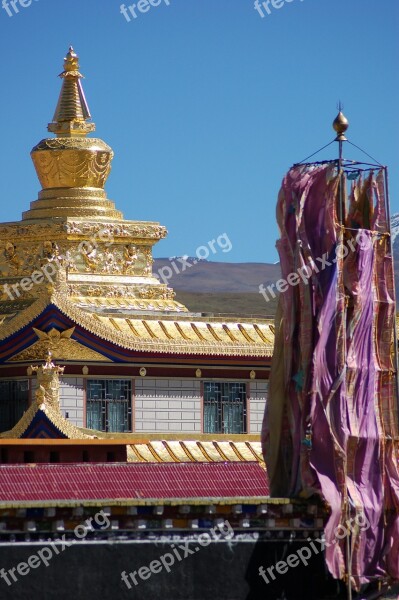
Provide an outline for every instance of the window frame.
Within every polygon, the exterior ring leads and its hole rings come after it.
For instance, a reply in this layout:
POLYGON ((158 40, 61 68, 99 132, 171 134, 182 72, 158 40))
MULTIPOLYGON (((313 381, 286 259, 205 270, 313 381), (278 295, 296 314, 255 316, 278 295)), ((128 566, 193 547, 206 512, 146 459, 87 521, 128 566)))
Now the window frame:
POLYGON ((133 382, 131 378, 111 377, 90 377, 85 379, 85 418, 86 428, 108 433, 132 433, 134 420, 133 401, 133 382), (120 421, 118 426, 125 425, 124 427, 114 429, 111 422, 110 411, 111 406, 117 407, 119 400, 124 408, 124 414, 123 425, 120 421), (93 427, 93 422, 90 418, 89 411, 91 407, 90 404, 97 402, 100 406, 99 420, 101 420, 100 427, 93 427), (126 397, 122 399, 122 395, 119 398, 113 397, 112 387, 117 382, 121 383, 120 388, 123 392, 124 386, 126 386, 126 397), (95 382, 103 387, 100 389, 105 392, 103 396, 99 395, 97 398, 91 397, 90 385, 95 382))
POLYGON ((248 381, 236 380, 213 380, 209 379, 202 382, 202 431, 206 434, 241 435, 249 433, 248 432, 249 400, 248 402, 249 386, 248 381), (207 409, 213 405, 207 397, 208 392, 210 393, 214 392, 216 397, 213 403, 217 413, 217 421, 216 426, 213 430, 209 425, 209 421, 206 414, 207 409), (230 408, 230 415, 234 413, 234 408, 241 408, 241 414, 239 418, 239 428, 234 425, 234 415, 232 427, 228 423, 229 418, 228 413, 230 408), (239 397, 234 398, 234 386, 241 387, 239 391, 239 397), (216 389, 208 391, 207 386, 214 386, 216 389))

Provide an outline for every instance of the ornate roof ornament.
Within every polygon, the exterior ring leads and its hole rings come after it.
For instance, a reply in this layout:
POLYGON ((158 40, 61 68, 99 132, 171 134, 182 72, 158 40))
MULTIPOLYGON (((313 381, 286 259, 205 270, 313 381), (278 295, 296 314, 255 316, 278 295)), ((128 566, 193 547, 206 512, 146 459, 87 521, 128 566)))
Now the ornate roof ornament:
MULTIPOLYGON (((30 203, 30 209, 23 213, 22 222, 0 224, 0 319, 4 319, 0 338, 12 318, 29 307, 35 312, 39 298, 41 303, 50 302, 57 289, 75 305, 87 308, 90 313, 94 302, 96 312, 120 311, 123 303, 123 313, 187 312, 187 307, 174 300, 174 292, 153 271, 152 247, 167 235, 166 229, 157 222, 127 221, 106 194, 105 188, 114 152, 102 139, 86 137, 95 128, 83 89, 78 55, 71 46, 64 60, 64 68, 61 74, 62 86, 53 119, 47 129, 56 136, 43 139, 32 149, 31 156, 42 188, 37 199, 30 203)), ((74 346, 85 361, 98 360, 98 354, 93 350, 87 351, 81 344, 54 331, 47 331, 33 347, 26 348, 18 354, 17 360, 31 361, 41 357, 47 348, 53 351, 55 357, 70 356, 74 346)), ((119 329, 113 326, 113 334, 119 334, 119 329)))
POLYGON ((39 366, 31 366, 30 368, 32 373, 36 371, 38 386, 35 395, 36 401, 38 405, 48 403, 53 409, 60 410, 59 389, 60 388, 59 375, 62 375, 65 367, 56 366, 52 361, 52 354, 50 350, 48 350, 47 356, 44 364, 39 366))

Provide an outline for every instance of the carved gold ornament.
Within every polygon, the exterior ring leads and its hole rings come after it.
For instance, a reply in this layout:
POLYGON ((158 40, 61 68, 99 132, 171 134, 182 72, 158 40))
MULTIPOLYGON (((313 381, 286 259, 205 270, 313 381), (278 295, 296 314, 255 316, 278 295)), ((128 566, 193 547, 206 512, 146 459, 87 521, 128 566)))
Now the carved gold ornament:
POLYGON ((59 375, 62 375, 65 367, 56 366, 52 361, 52 355, 50 351, 48 351, 46 361, 43 365, 37 366, 31 366, 32 373, 36 373, 38 385, 36 392, 36 402, 39 404, 46 402, 54 409, 58 411, 60 407, 59 400, 59 390, 60 386, 59 379, 59 375))

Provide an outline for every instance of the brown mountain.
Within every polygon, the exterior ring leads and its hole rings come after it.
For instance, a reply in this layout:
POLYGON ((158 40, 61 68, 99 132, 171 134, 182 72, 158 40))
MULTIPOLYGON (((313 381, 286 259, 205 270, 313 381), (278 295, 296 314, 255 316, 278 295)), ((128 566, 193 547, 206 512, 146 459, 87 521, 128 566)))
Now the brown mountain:
POLYGON ((154 274, 158 276, 162 282, 174 288, 177 300, 181 302, 194 312, 204 312, 249 315, 264 317, 274 315, 276 307, 276 300, 271 298, 268 303, 259 292, 259 284, 267 286, 276 281, 280 278, 280 264, 254 263, 230 263, 199 261, 195 258, 181 259, 157 258, 154 263, 154 274))
MULTIPOLYGON (((157 258, 154 263, 154 272, 165 283, 174 288, 176 295, 176 299, 184 304, 193 312, 234 314, 258 316, 274 316, 277 304, 276 299, 271 299, 267 302, 259 292, 259 285, 262 284, 266 287, 280 279, 280 265, 264 263, 230 263, 199 261, 194 258, 182 259, 157 258)), ((396 298, 399 298, 399 215, 394 215, 392 219, 392 235, 394 242, 394 257, 396 298)))

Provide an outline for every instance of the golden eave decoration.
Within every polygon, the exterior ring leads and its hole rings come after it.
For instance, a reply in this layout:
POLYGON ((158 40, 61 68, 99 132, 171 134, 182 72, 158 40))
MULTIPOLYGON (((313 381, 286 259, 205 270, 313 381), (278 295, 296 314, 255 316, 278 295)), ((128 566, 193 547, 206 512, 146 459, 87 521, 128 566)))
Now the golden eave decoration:
POLYGON ((30 374, 37 373, 37 385, 35 393, 35 399, 12 430, 0 434, 0 438, 12 439, 22 437, 30 425, 37 414, 41 412, 46 418, 61 434, 70 439, 84 439, 96 436, 86 434, 63 417, 60 410, 60 387, 59 376, 63 374, 66 367, 55 365, 52 359, 52 355, 49 350, 44 363, 38 366, 31 366, 29 369, 30 374))
MULTIPOLYGON (((252 320, 243 318, 238 321, 233 319, 209 318, 180 314, 158 316, 125 314, 119 303, 110 303, 108 313, 96 310, 94 304, 83 309, 77 306, 75 301, 68 298, 61 284, 57 289, 50 291, 43 290, 41 296, 32 304, 4 322, 0 331, 0 340, 4 340, 32 322, 49 304, 53 304, 72 321, 96 336, 123 348, 136 352, 149 352, 163 354, 170 354, 257 357, 271 357, 273 349, 274 337, 270 328, 273 322, 271 319, 252 320)), ((41 337, 50 335, 41 333, 41 337)), ((60 336, 59 344, 64 339, 60 336)))

